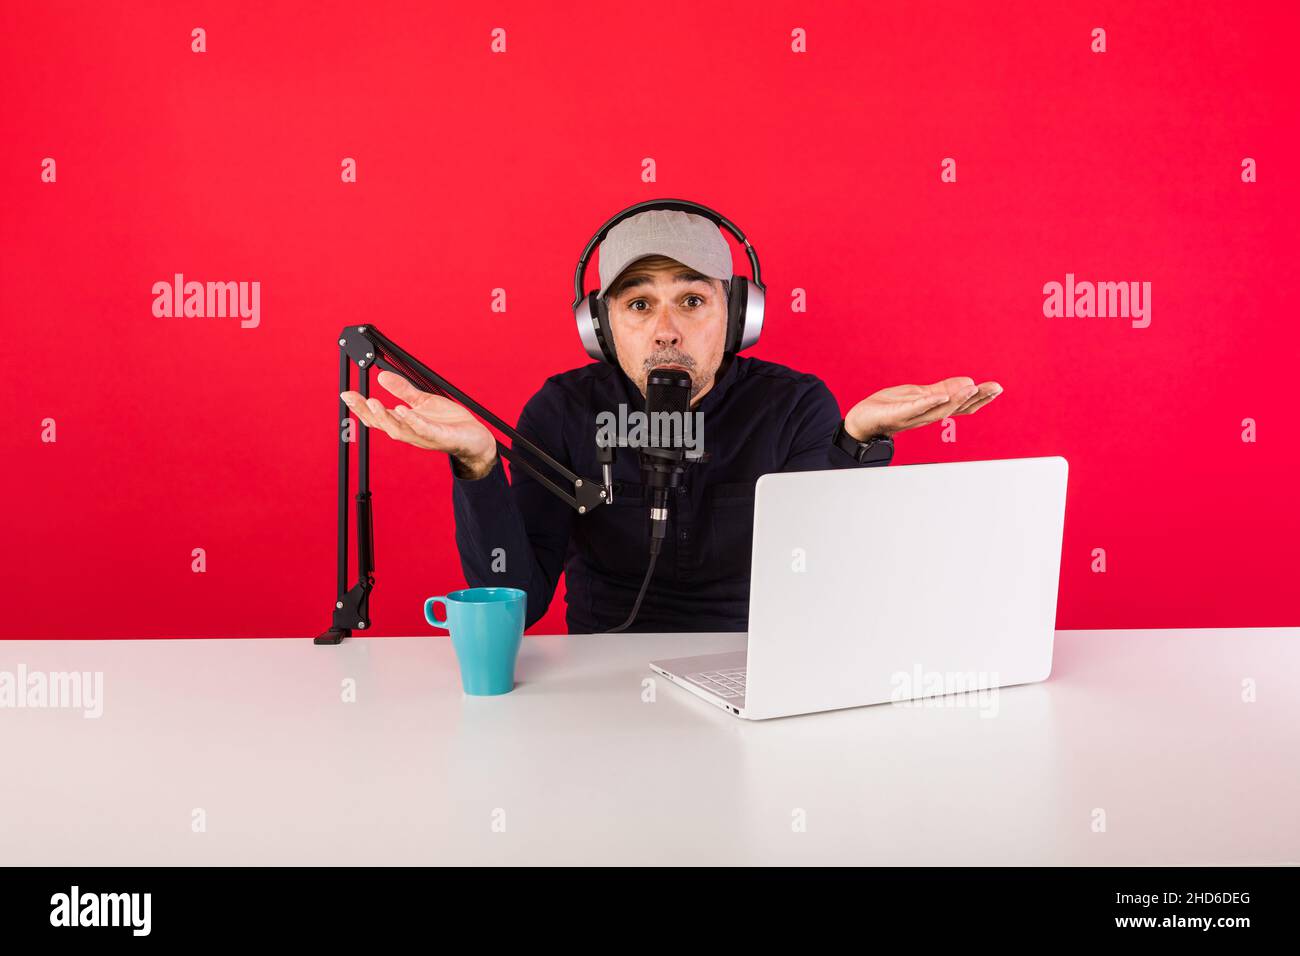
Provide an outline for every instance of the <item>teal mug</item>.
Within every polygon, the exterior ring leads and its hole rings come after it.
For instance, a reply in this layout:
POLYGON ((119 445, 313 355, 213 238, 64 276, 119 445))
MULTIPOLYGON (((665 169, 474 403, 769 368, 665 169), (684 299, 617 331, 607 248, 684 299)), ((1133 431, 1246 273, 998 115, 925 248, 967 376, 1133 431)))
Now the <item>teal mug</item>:
POLYGON ((424 614, 429 624, 449 631, 454 651, 458 660, 463 690, 466 694, 484 696, 505 694, 513 690, 515 665, 525 626, 526 591, 505 587, 480 587, 453 591, 446 595, 428 598, 424 605, 424 614), (434 607, 439 604, 444 606, 444 619, 434 618, 434 607))

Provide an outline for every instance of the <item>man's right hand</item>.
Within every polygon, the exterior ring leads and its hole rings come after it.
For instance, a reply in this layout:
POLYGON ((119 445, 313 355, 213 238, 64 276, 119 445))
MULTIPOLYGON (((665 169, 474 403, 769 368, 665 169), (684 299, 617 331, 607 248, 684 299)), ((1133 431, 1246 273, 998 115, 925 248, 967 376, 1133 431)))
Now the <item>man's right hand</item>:
POLYGON ((390 411, 375 396, 365 400, 357 391, 345 391, 339 395, 367 427, 379 427, 391 437, 421 448, 447 452, 456 459, 466 477, 481 478, 490 472, 496 460, 496 441, 491 432, 466 409, 449 399, 420 390, 400 376, 382 369, 377 376, 378 383, 406 405, 398 404, 390 411))

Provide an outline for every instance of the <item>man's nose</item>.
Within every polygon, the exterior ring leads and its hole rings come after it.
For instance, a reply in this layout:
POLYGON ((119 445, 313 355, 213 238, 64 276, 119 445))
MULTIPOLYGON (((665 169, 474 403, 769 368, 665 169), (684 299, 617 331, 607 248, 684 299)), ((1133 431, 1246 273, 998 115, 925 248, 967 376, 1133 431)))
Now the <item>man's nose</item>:
POLYGON ((676 347, 681 341, 680 331, 675 325, 670 311, 666 310, 659 317, 654 330, 654 342, 657 347, 676 347))

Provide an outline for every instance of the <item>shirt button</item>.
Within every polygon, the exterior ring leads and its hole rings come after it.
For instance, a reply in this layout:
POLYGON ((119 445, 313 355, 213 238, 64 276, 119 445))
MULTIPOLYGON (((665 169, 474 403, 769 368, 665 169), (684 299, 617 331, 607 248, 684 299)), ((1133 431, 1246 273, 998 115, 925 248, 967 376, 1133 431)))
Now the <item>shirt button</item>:
POLYGON ((685 530, 680 531, 680 537, 682 540, 686 540, 688 536, 688 532, 685 530))

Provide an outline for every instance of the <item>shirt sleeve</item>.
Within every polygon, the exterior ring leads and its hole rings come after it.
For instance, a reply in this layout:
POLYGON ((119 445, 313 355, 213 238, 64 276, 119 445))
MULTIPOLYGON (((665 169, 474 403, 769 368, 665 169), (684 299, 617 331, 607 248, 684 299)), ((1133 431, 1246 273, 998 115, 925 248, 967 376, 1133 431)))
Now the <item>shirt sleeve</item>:
MULTIPOLYGON (((544 615, 556 590, 570 538, 576 512, 523 469, 514 469, 508 481, 500 457, 483 479, 460 478, 449 455, 453 478, 453 506, 456 528, 455 538, 464 575, 472 587, 517 587, 527 593, 525 627, 531 626, 544 615)), ((568 467, 562 438, 564 407, 559 391, 544 386, 524 407, 515 430, 568 467)), ((546 465, 537 465, 546 474, 546 465)))
POLYGON ((780 471, 807 471, 846 468, 878 467, 879 463, 872 464, 860 463, 831 440, 842 418, 837 400, 821 379, 814 379, 814 383, 798 399, 788 421, 792 432, 791 451, 780 471))

